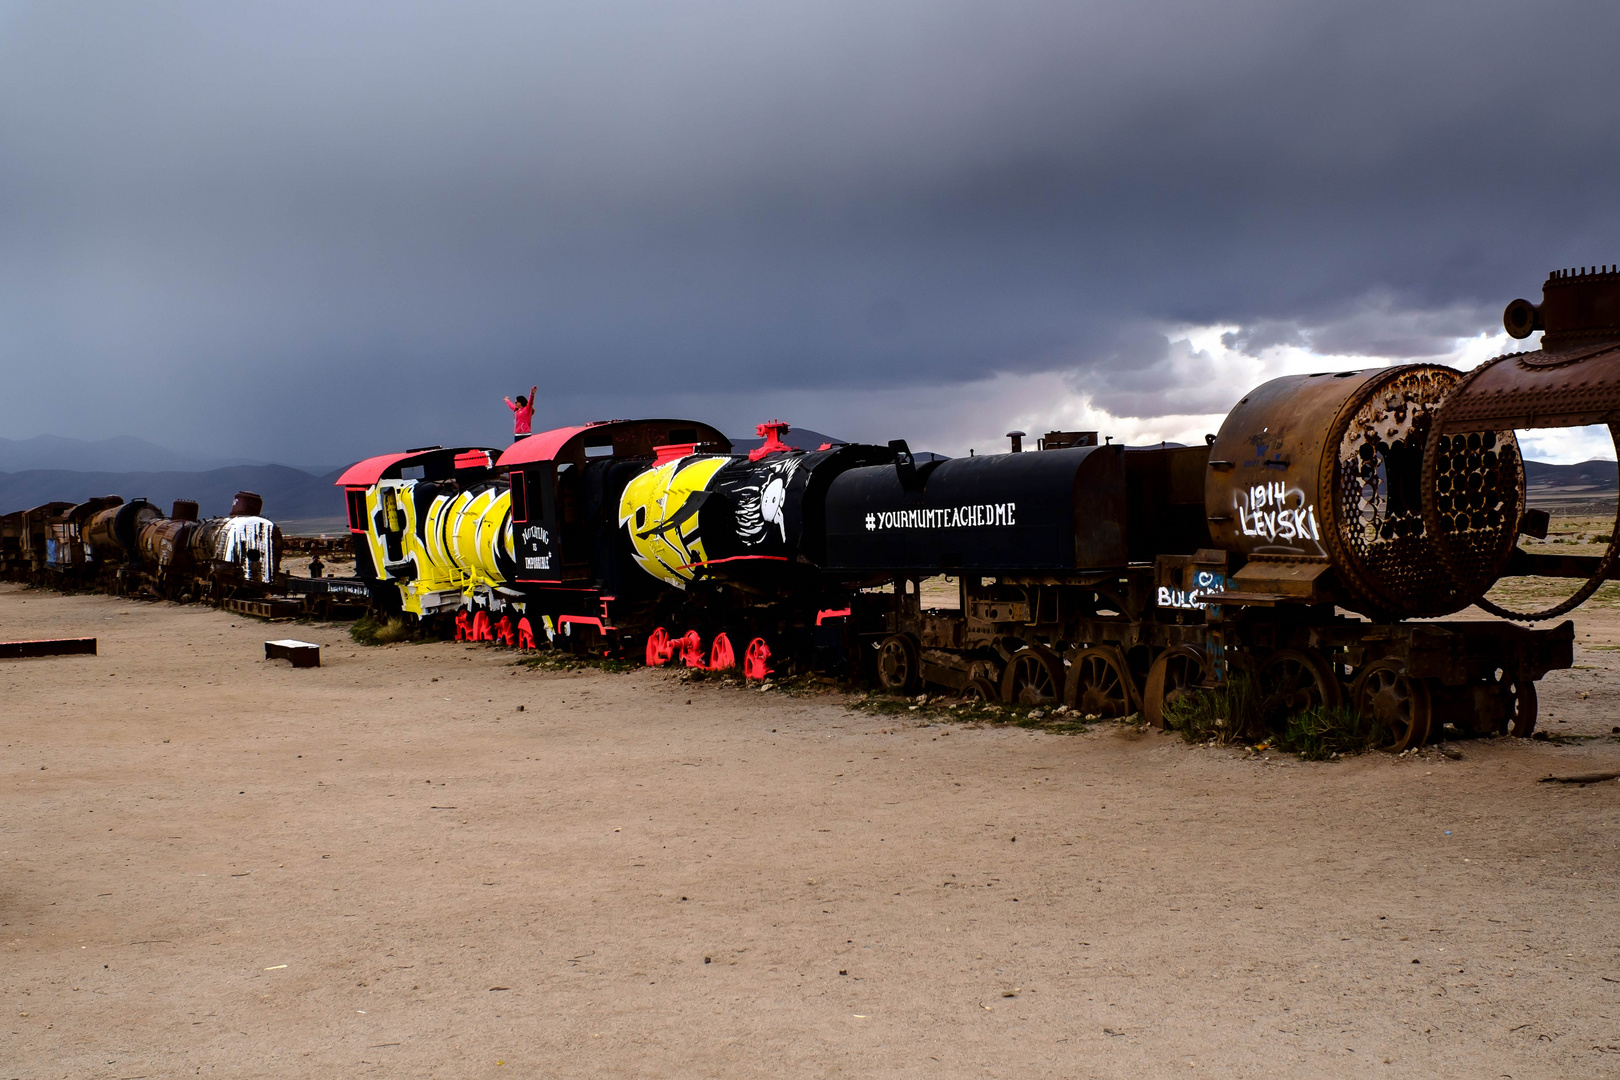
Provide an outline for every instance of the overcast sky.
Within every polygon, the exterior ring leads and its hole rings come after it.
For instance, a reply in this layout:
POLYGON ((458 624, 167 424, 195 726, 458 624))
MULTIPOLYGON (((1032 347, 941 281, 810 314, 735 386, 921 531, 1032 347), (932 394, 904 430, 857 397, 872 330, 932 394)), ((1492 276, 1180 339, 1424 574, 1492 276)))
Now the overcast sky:
POLYGON ((434 442, 502 443, 511 427, 500 397, 541 385, 536 428, 614 416, 689 414, 741 435, 771 415, 853 439, 901 438, 947 452, 1004 446, 1009 427, 1097 426, 1131 440, 1198 437, 1251 385, 1280 372, 1427 358, 1468 365, 1503 350, 1500 311, 1516 295, 1536 299, 1548 269, 1619 261, 1620 5, 1612 2, 1147 0, 617 2, 19 3, 0 3, 0 436, 136 434, 176 448, 313 465, 434 442))

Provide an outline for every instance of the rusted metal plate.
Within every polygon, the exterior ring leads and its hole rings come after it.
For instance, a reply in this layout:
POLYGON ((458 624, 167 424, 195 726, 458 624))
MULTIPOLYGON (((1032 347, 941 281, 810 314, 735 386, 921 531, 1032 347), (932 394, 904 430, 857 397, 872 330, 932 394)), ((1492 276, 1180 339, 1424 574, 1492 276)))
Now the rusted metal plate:
POLYGON ((1293 559, 1270 556, 1255 556, 1231 578, 1231 584, 1241 591, 1253 593, 1273 593, 1309 603, 1323 603, 1333 600, 1331 566, 1327 559, 1293 559))
POLYGON ((1440 432, 1448 434, 1507 428, 1516 429, 1583 426, 1620 421, 1620 343, 1612 342, 1558 352, 1534 352, 1505 355, 1480 366, 1446 402, 1440 416, 1440 432))

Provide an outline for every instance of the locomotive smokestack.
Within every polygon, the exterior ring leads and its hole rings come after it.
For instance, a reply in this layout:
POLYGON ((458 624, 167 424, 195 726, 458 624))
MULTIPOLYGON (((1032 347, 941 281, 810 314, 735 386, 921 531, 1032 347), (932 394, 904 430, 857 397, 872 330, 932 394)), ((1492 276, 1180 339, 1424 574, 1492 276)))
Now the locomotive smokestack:
POLYGON ((180 499, 174 501, 171 516, 172 520, 185 521, 198 521, 199 505, 196 501, 180 499))
POLYGON ((229 516, 259 516, 262 510, 263 504, 262 497, 255 493, 248 491, 239 491, 236 495, 231 508, 229 516))
POLYGON ((1022 440, 1026 433, 1022 431, 1012 431, 1006 434, 1011 441, 1011 453, 1022 453, 1022 440))
MULTIPOLYGON (((1543 299, 1541 305, 1530 305, 1521 300, 1509 305, 1503 321, 1515 316, 1522 322, 1525 316, 1519 305, 1530 308, 1533 319, 1532 329, 1543 330, 1542 349, 1548 352, 1564 351, 1612 341, 1620 340, 1620 267, 1605 265, 1553 271, 1543 284, 1543 299)), ((1506 326, 1515 337, 1525 336, 1514 332, 1514 325, 1506 326)))

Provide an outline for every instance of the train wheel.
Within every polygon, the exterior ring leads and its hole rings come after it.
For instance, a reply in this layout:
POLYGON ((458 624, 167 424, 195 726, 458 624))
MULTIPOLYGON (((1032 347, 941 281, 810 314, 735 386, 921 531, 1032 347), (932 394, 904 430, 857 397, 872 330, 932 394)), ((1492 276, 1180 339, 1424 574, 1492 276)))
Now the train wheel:
POLYGON ((877 670, 879 683, 887 691, 904 694, 912 691, 918 682, 919 668, 918 650, 910 638, 903 635, 891 635, 882 642, 879 648, 877 670))
POLYGON ((1423 745, 1428 739, 1431 722, 1430 696, 1423 680, 1408 675, 1402 662, 1391 657, 1372 662, 1358 677, 1352 689, 1352 700, 1360 717, 1372 719, 1380 730, 1379 747, 1393 753, 1423 745))
POLYGON ((690 669, 704 669, 706 662, 706 654, 703 647, 700 633, 695 629, 689 631, 680 638, 673 641, 672 645, 678 649, 683 665, 690 669))
POLYGON ((756 637, 749 643, 744 655, 744 675, 747 680, 763 680, 770 675, 769 661, 771 654, 769 647, 764 639, 756 637))
POLYGON ((1507 718, 1503 725, 1502 733, 1521 738, 1529 738, 1535 730, 1538 710, 1538 697, 1535 682, 1505 673, 1498 683, 1506 706, 1507 718))
POLYGON ((1116 652, 1112 649, 1091 647, 1079 651, 1072 659, 1066 682, 1065 703, 1083 714, 1104 717, 1123 717, 1131 713, 1132 686, 1116 652))
POLYGON ((960 696, 962 700, 972 702, 994 703, 1000 701, 1000 694, 996 685, 988 679, 981 677, 975 677, 969 679, 962 689, 960 696))
POLYGON ((1181 645, 1168 648, 1158 656, 1150 667, 1144 690, 1143 707, 1144 719, 1161 731, 1166 727, 1165 706, 1181 699, 1204 681, 1207 669, 1207 659, 1203 651, 1191 646, 1181 645))
POLYGON ((1055 704, 1060 700, 1064 686, 1063 668, 1060 661, 1044 649, 1026 648, 1013 655, 1003 675, 1001 687, 1002 700, 1008 704, 1029 706, 1055 704))
POLYGON ((658 626, 650 633, 647 639, 645 653, 645 661, 648 666, 659 667, 664 665, 672 655, 673 651, 668 634, 664 627, 658 626))
POLYGON ((968 668, 968 675, 970 679, 981 679, 987 681, 993 686, 999 686, 1000 678, 1002 669, 998 663, 985 659, 971 661, 968 668))
POLYGON ((721 631, 715 638, 712 644, 709 665, 709 670, 720 671, 731 670, 737 665, 733 648, 727 634, 721 631))
POLYGON ((1258 676, 1261 719, 1268 725, 1275 726, 1310 708, 1338 706, 1342 699, 1339 684, 1325 658, 1314 649, 1282 649, 1271 654, 1261 663, 1258 676))

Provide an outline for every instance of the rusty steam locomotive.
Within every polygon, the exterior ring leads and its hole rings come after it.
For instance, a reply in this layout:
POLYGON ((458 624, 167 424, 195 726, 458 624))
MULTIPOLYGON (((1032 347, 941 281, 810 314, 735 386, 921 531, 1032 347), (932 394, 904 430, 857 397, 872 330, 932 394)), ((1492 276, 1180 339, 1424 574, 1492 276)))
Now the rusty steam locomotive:
POLYGON ((1540 306, 1515 300, 1504 319, 1515 337, 1544 330, 1541 351, 1500 357, 1467 374, 1423 364, 1274 379, 1243 396, 1205 446, 1143 449, 1098 444, 1094 433, 1050 432, 1034 451, 919 462, 905 443, 789 447, 785 423, 760 425, 761 447, 738 455, 716 428, 689 420, 609 421, 539 433, 508 448, 429 448, 364 460, 342 475, 359 570, 378 605, 467 634, 529 644, 537 638, 697 667, 816 668, 869 675, 894 692, 930 687, 1027 704, 1063 702, 1085 713, 1162 717, 1166 702, 1191 687, 1217 685, 1241 669, 1276 709, 1349 702, 1381 719, 1395 747, 1420 744, 1447 725, 1466 732, 1530 734, 1536 722, 1536 680, 1572 663, 1572 624, 1537 631, 1514 624, 1567 613, 1612 574, 1620 548, 1598 559, 1538 557, 1517 546, 1521 533, 1545 535, 1546 514, 1529 510, 1515 429, 1620 422, 1620 274, 1607 267, 1551 274, 1540 306), (1507 613, 1483 595, 1503 575, 1588 578, 1568 601, 1542 613, 1507 613), (922 582, 942 576, 955 583, 955 603, 924 602, 922 582), (1477 605, 1500 618, 1441 619, 1477 605))
POLYGON ((197 503, 178 499, 168 515, 143 498, 127 501, 114 494, 77 503, 55 502, 0 517, 0 577, 73 591, 96 590, 123 595, 143 595, 180 601, 209 600, 217 603, 264 595, 277 586, 283 541, 280 529, 262 514, 262 501, 256 493, 238 492, 228 515, 199 520, 197 503))

